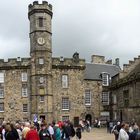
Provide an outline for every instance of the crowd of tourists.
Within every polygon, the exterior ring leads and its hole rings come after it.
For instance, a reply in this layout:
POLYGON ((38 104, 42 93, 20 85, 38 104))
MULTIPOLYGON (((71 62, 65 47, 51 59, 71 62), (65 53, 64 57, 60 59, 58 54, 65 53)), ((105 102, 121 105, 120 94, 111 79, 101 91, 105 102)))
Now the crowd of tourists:
MULTIPOLYGON (((3 122, 0 128, 0 140, 70 140, 74 137, 78 140, 80 140, 82 137, 82 132, 86 130, 88 132, 90 132, 91 128, 91 125, 89 120, 84 121, 82 120, 79 121, 79 125, 78 126, 74 128, 73 124, 69 121, 63 121, 65 122, 60 121, 56 123, 54 120, 52 123, 48 123, 44 120, 41 121, 36 121, 32 122, 28 121, 23 123, 24 122, 18 122, 14 123, 8 122, 3 122)), ((139 127, 136 122, 126 123, 122 122, 121 124, 119 121, 115 123, 111 121, 109 123, 107 120, 107 132, 111 134, 113 133, 114 135, 114 139, 117 140, 140 140, 140 132, 139 127)), ((96 122, 95 120, 94 127, 100 128, 99 124, 101 123, 98 121, 96 122)))
POLYGON ((53 121, 52 123, 48 124, 47 125, 46 121, 38 122, 26 122, 22 123, 18 122, 14 123, 6 122, 4 121, 2 124, 0 131, 1 138, 0 139, 3 140, 69 140, 73 137, 76 137, 77 140, 80 140, 81 138, 81 126, 79 125, 78 127, 74 128, 72 123, 69 121, 62 122, 60 121, 56 123, 53 121))
POLYGON ((107 123, 107 132, 113 133, 115 137, 115 140, 140 140, 140 132, 139 127, 136 122, 126 123, 122 122, 121 124, 119 121, 115 124, 111 121, 107 123))

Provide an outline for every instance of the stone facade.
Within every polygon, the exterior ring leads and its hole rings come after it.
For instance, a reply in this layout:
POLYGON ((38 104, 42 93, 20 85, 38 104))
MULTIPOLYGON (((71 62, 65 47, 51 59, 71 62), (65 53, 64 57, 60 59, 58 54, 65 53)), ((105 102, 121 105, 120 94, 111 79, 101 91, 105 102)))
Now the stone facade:
POLYGON ((123 69, 119 74, 114 77, 113 76, 111 88, 112 92, 112 97, 114 98, 115 96, 115 103, 112 99, 112 109, 113 119, 118 119, 124 121, 130 121, 134 120, 138 122, 140 122, 140 93, 139 95, 140 87, 140 57, 136 58, 135 57, 133 61, 129 61, 129 64, 125 64, 123 65, 123 69))
POLYGON ((85 75, 87 69, 87 65, 84 59, 79 58, 79 54, 77 52, 70 58, 65 58, 61 57, 53 58, 52 55, 52 42, 51 21, 53 13, 52 12, 52 6, 45 1, 40 4, 36 1, 29 5, 29 11, 28 16, 30 23, 30 58, 25 58, 9 59, 8 62, 4 62, 4 60, 0 60, 0 120, 14 120, 12 121, 20 120, 33 120, 35 114, 39 119, 42 117, 48 121, 69 119, 73 121, 76 125, 79 119, 88 119, 92 122, 96 118, 101 118, 101 112, 110 112, 109 104, 105 105, 102 104, 102 98, 101 100, 103 90, 108 91, 108 87, 103 87, 102 83, 101 72, 108 72, 106 67, 113 70, 117 66, 112 65, 112 61, 106 62, 109 64, 106 64, 104 56, 92 55, 92 62, 90 67, 94 67, 96 62, 96 66, 100 70, 95 71, 95 73, 90 72, 90 68, 89 67, 88 78, 85 75), (101 70, 101 66, 106 69, 101 70), (97 63, 100 63, 99 68, 98 67, 97 63), (95 78, 91 76, 95 74, 95 78))

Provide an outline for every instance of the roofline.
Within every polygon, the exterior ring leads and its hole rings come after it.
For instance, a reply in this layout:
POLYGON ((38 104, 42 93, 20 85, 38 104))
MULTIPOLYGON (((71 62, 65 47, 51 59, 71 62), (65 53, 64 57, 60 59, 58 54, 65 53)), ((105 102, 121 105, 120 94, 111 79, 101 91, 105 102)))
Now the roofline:
POLYGON ((91 64, 100 65, 104 65, 115 66, 120 67, 114 64, 108 64, 96 63, 92 63, 86 62, 86 64, 91 64))

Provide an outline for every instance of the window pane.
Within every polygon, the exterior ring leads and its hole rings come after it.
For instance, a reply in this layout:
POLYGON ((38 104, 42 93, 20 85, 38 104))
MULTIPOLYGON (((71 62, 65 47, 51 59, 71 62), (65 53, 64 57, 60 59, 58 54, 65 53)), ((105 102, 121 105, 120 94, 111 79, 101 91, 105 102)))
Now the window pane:
POLYGON ((28 112, 28 105, 27 104, 23 104, 23 112, 28 112))
POLYGON ((128 107, 129 105, 129 90, 124 90, 123 93, 124 106, 124 107, 128 107))
POLYGON ((27 74, 28 73, 24 72, 22 74, 22 82, 27 82, 27 74))
POLYGON ((108 86, 109 84, 109 77, 108 73, 102 73, 102 83, 104 86, 108 86))
POLYGON ((42 64, 40 65, 44 64, 44 59, 43 58, 39 58, 39 64, 42 64))
POLYGON ((40 102, 44 102, 44 96, 40 96, 40 102))
POLYGON ((62 110, 69 110, 69 98, 62 98, 62 110))
POLYGON ((117 99, 116 95, 113 95, 113 103, 116 104, 117 103, 117 99))
POLYGON ((85 90, 85 105, 91 105, 91 94, 90 90, 85 90))
POLYGON ((39 27, 43 27, 43 17, 39 17, 39 27))
POLYGON ((62 88, 68 88, 68 75, 62 75, 62 88))
POLYGON ((27 97, 28 95, 27 85, 22 85, 22 97, 27 97))
POLYGON ((109 92, 102 92, 102 101, 103 105, 109 105, 109 92))
POLYGON ((69 116, 62 116, 62 121, 65 122, 63 121, 68 121, 69 120, 69 116))
POLYGON ((0 75, 0 83, 4 83, 4 73, 1 72, 0 75))
POLYGON ((0 103, 0 112, 3 112, 4 110, 4 103, 0 103))
POLYGON ((0 98, 3 98, 4 96, 4 87, 0 87, 0 98))

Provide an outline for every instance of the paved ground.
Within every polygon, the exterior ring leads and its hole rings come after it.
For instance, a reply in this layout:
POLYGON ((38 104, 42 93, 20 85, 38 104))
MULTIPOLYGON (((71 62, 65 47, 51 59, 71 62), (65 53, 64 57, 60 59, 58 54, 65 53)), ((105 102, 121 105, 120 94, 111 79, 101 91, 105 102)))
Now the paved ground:
MULTIPOLYGON (((115 139, 113 134, 108 133, 107 134, 106 129, 102 128, 99 129, 95 128, 94 128, 90 131, 92 132, 83 132, 82 135, 82 139, 80 140, 114 140, 115 139)), ((76 140, 76 138, 71 139, 74 140, 76 140)))

